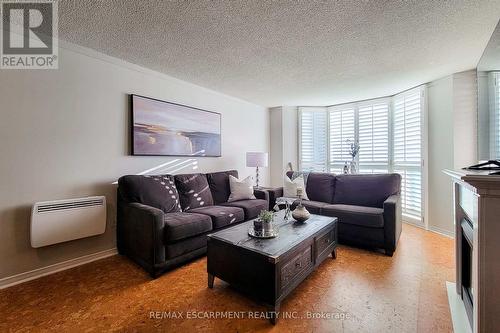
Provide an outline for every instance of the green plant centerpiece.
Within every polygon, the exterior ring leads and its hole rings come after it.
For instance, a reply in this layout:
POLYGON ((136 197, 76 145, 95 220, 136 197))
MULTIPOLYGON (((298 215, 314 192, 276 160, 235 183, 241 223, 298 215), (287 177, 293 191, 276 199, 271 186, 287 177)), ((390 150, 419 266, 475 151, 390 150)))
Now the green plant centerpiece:
POLYGON ((272 231, 273 227, 272 225, 274 218, 274 213, 271 211, 266 210, 262 210, 259 214, 258 217, 258 221, 259 219, 262 223, 262 228, 263 232, 268 232, 272 231))
POLYGON ((270 211, 267 210, 263 210, 259 213, 258 217, 262 222, 266 223, 270 223, 272 222, 274 217, 274 213, 270 211))

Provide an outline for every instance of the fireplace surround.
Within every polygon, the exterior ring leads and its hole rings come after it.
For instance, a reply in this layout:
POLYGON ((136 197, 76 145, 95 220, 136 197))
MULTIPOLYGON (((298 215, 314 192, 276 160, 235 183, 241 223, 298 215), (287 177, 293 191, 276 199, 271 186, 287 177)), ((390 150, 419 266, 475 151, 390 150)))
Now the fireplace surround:
POLYGON ((473 332, 500 332, 500 301, 500 287, 500 262, 497 257, 500 252, 500 226, 498 222, 500 214, 500 176, 491 174, 494 171, 446 170, 444 172, 453 178, 454 199, 455 242, 456 256, 456 291, 462 300, 473 332))

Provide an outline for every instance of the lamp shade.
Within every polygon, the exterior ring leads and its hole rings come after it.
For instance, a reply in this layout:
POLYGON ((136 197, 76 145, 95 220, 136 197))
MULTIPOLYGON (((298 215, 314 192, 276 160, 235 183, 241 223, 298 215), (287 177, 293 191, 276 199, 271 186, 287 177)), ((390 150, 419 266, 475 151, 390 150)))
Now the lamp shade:
POLYGON ((268 153, 260 152, 247 152, 246 155, 246 163, 247 167, 267 167, 268 165, 268 153))

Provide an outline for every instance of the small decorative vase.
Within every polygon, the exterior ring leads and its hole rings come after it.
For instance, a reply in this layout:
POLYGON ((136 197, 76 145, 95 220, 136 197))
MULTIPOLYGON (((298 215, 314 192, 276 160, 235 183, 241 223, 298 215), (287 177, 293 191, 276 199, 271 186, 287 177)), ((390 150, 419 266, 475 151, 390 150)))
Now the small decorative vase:
POLYGON ((272 221, 262 221, 262 230, 264 233, 268 233, 272 232, 273 228, 272 223, 272 221))
POLYGON ((346 174, 350 173, 349 172, 349 167, 347 162, 345 162, 343 169, 343 173, 346 174))
POLYGON ((301 204, 303 203, 299 203, 299 204, 292 213, 292 216, 297 222, 302 223, 309 219, 310 218, 310 214, 306 208, 301 204))
POLYGON ((357 165, 355 160, 353 159, 350 163, 350 174, 357 174, 357 165))
POLYGON ((263 223, 260 219, 256 219, 253 221, 254 227, 254 231, 257 232, 261 232, 263 228, 263 223))

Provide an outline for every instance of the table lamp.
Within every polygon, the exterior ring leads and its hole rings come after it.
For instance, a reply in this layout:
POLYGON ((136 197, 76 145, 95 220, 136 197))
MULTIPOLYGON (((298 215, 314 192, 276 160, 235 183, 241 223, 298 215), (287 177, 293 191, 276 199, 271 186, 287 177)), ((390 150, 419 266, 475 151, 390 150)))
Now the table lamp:
POLYGON ((247 152, 246 155, 246 163, 247 167, 256 167, 256 188, 259 188, 259 167, 267 167, 268 165, 268 153, 260 152, 247 152))

